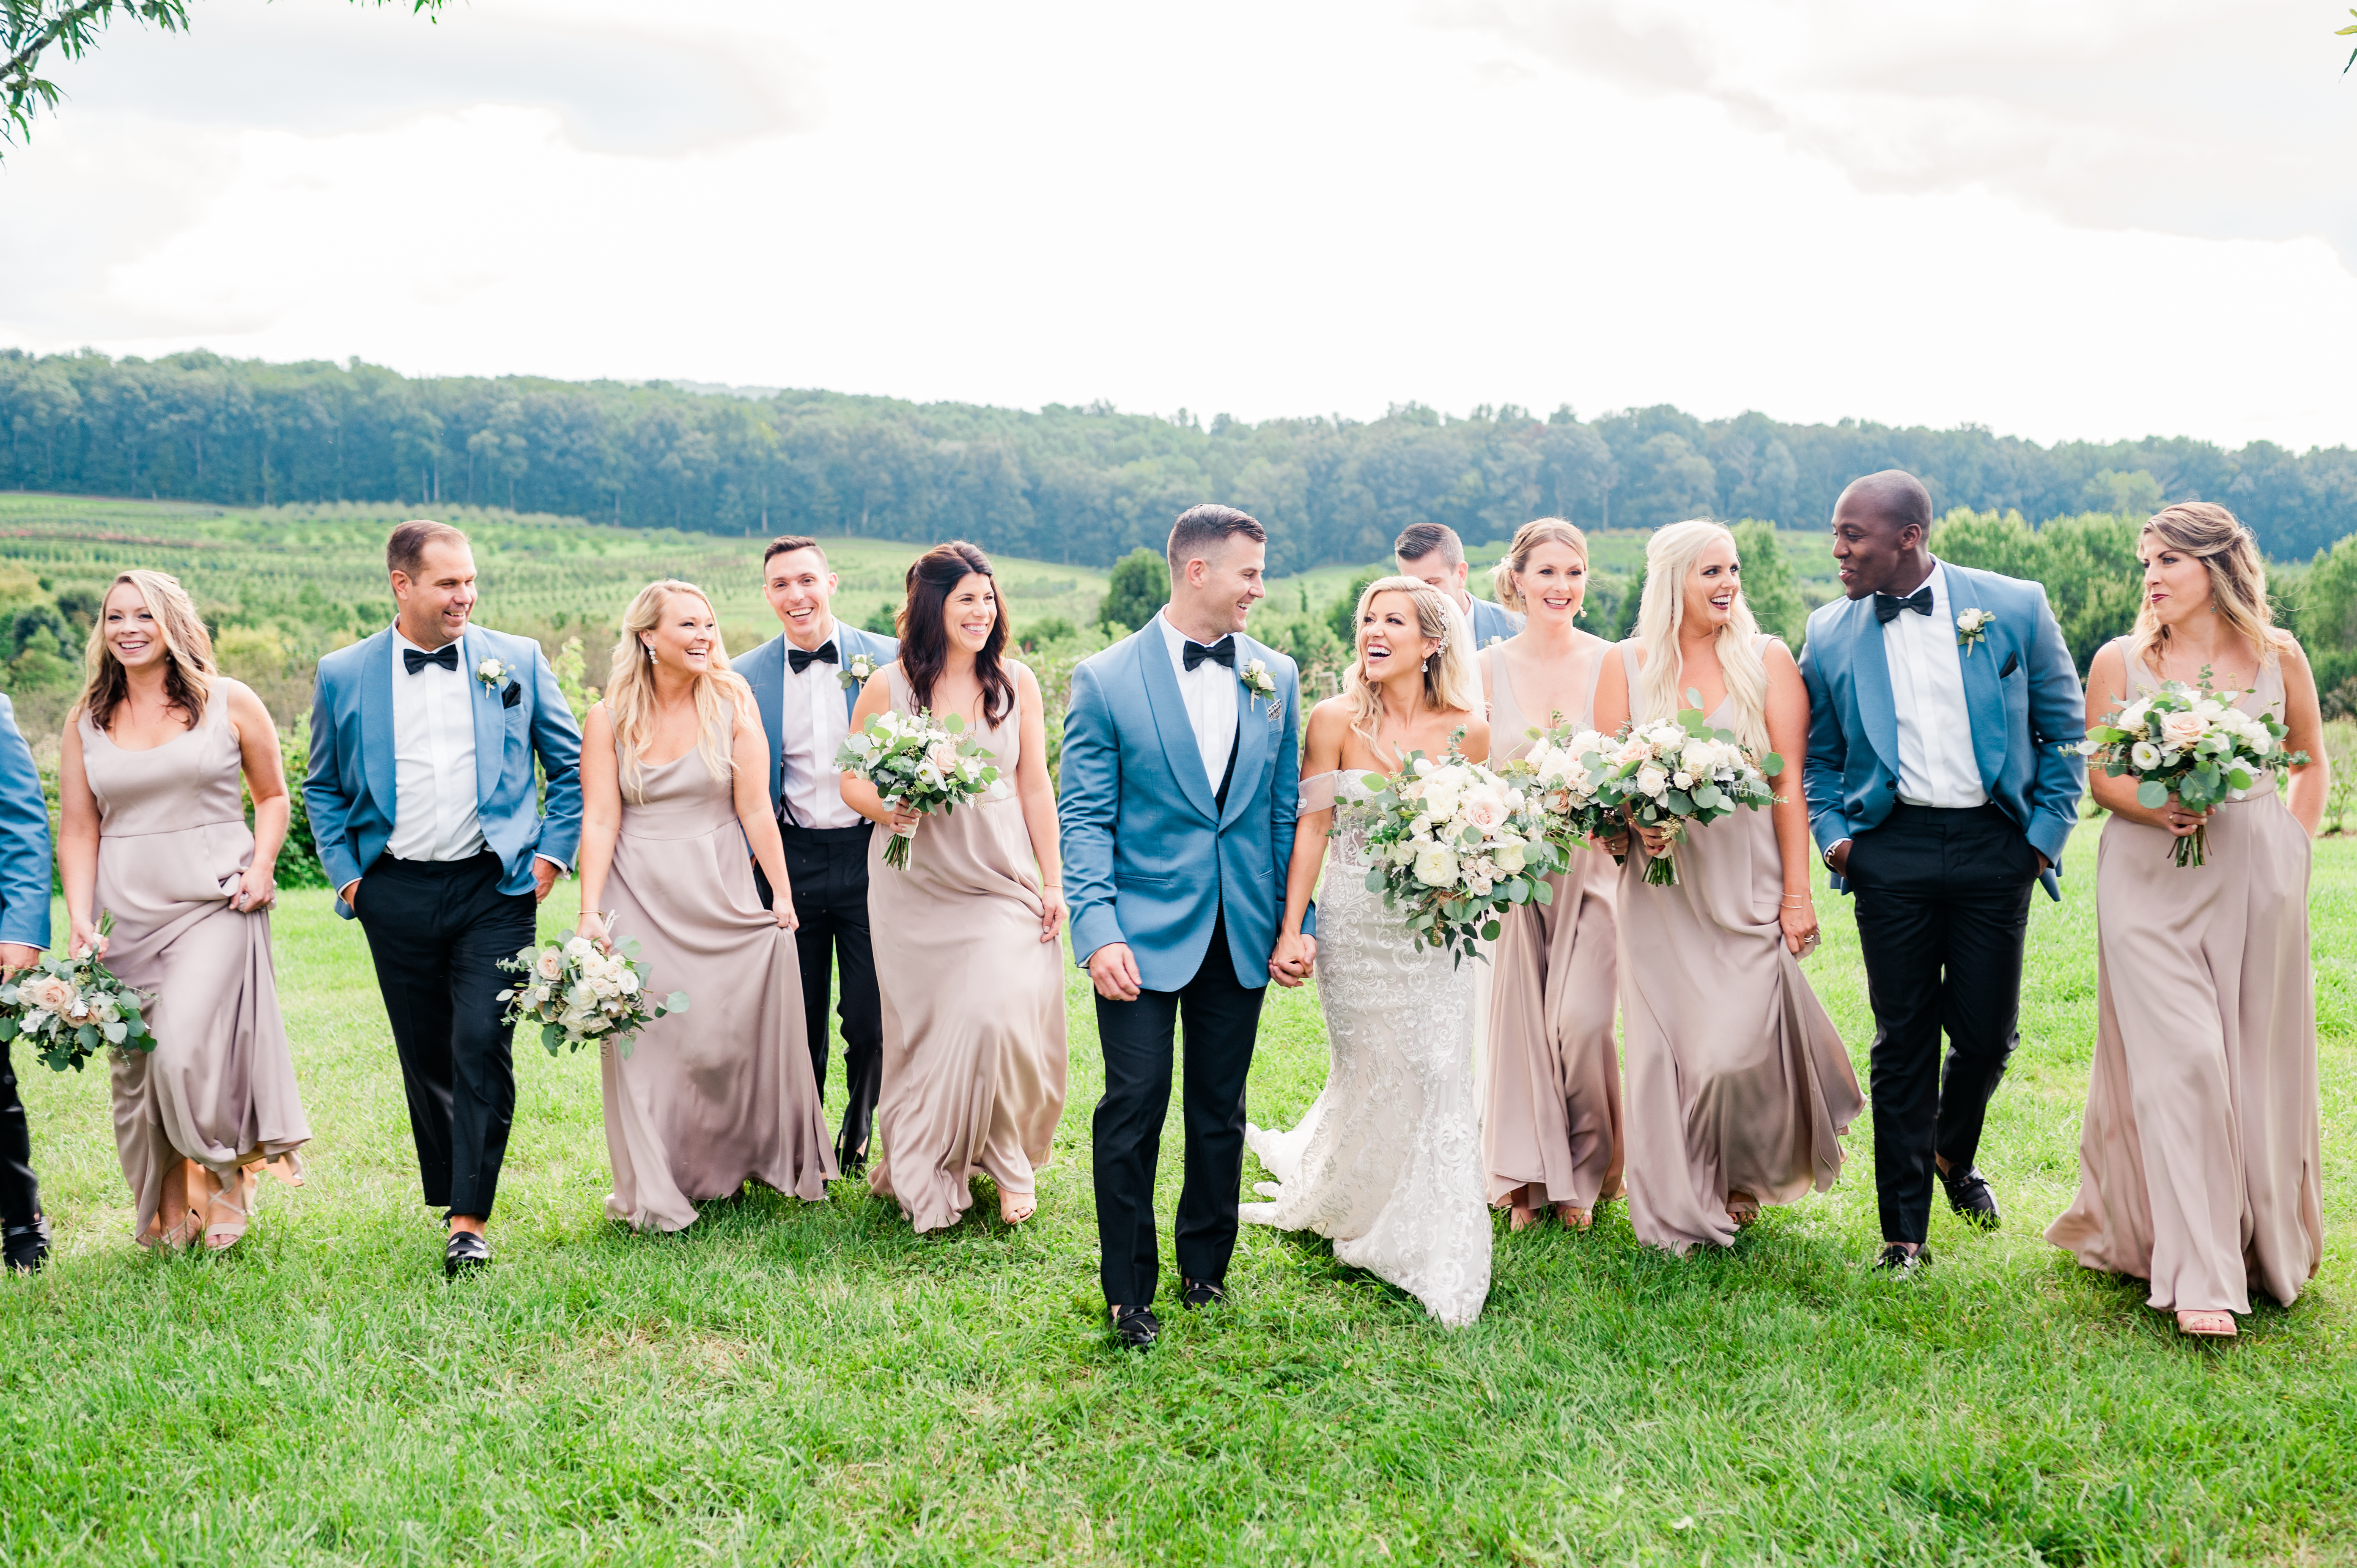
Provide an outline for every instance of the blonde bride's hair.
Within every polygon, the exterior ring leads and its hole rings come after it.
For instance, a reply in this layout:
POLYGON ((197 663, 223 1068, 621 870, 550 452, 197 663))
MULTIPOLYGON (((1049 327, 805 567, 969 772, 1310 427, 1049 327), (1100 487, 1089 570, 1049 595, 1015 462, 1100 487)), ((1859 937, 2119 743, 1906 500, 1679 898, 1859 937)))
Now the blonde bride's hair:
MULTIPOLYGON (((1673 718, 1686 706, 1680 639, 1686 579, 1701 553, 1715 542, 1735 542, 1730 530, 1712 520, 1692 520, 1663 527, 1648 542, 1637 639, 1647 656, 1631 707, 1639 724, 1673 718)), ((1765 717, 1767 670, 1756 644, 1759 628, 1741 592, 1739 572, 1730 618, 1716 636, 1717 651, 1727 693, 1735 699, 1738 739, 1764 757, 1769 748, 1765 717)))
POLYGON ((1376 579, 1362 591, 1357 604, 1353 626, 1353 657, 1342 678, 1342 695, 1352 729, 1375 748, 1380 711, 1373 683, 1367 680, 1358 650, 1368 607, 1377 596, 1395 592, 1409 596, 1415 603, 1419 633, 1440 643, 1423 671, 1422 697, 1426 705, 1440 711, 1480 712, 1481 693, 1470 650, 1470 630, 1451 596, 1415 578, 1397 575, 1376 579))
MULTIPOLYGON (((625 797, 642 801, 642 771, 645 750, 651 742, 655 718, 654 690, 651 656, 641 638, 659 625, 671 598, 684 594, 699 598, 710 611, 709 596, 694 585, 673 578, 651 583, 635 596, 623 617, 621 639, 615 647, 604 703, 619 743, 620 782, 625 797)), ((733 757, 721 742, 724 718, 734 717, 737 725, 759 720, 745 679, 732 671, 716 628, 709 670, 694 678, 694 695, 700 725, 696 748, 714 779, 726 781, 734 776, 733 757)))

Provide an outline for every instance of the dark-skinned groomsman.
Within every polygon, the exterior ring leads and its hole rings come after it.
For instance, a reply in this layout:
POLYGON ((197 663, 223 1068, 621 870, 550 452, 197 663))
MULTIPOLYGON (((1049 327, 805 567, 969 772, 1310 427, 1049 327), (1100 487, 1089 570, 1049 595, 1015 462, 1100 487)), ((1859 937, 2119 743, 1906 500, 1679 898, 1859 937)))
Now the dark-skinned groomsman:
POLYGON ((1852 894, 1877 1028, 1869 1060, 1883 1268, 1908 1275, 1932 1262, 1925 1244, 1934 1175, 1958 1216, 1985 1228, 1999 1223, 1997 1198, 1975 1163, 1986 1111, 2015 1045, 2030 889, 2040 882, 2059 900, 2059 872, 2085 777, 2073 746, 2083 734, 2083 693, 2041 585, 1939 562, 1929 551, 1932 499, 1915 477, 1891 469, 1853 481, 1836 502, 1833 548, 1846 596, 1813 613, 1801 664, 1811 704, 1803 787, 1813 832, 1837 890, 1852 894))
MULTIPOLYGON (((817 1084, 824 1093, 829 1036, 826 1015, 832 972, 840 972, 839 1013, 848 1097, 835 1146, 839 1168, 847 1176, 864 1168, 881 1073, 881 1014, 867 915, 867 854, 872 826, 842 800, 836 757, 860 691, 854 667, 879 668, 898 657, 898 640, 842 624, 831 613, 831 599, 839 583, 816 539, 785 535, 768 544, 763 562, 763 592, 783 628, 781 634, 731 662, 754 693, 768 740, 770 794, 778 816, 798 926, 797 940, 808 1036, 817 1084)), ((772 892, 757 868, 758 889, 766 908, 772 892)))

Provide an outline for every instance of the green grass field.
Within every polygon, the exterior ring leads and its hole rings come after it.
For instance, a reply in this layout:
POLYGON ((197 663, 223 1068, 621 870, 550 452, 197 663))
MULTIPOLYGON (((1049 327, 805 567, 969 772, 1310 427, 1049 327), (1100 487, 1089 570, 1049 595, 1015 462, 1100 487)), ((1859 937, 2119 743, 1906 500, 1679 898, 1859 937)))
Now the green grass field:
MULTIPOLYGON (((491 1270, 454 1286, 440 1278, 437 1226, 418 1202, 400 1085, 361 939, 314 894, 292 895, 277 923, 281 987, 315 1134, 307 1189, 268 1188, 253 1234, 230 1256, 155 1257, 134 1246, 101 1075, 56 1076, 19 1062, 59 1252, 46 1273, 0 1283, 0 1563, 2316 1563, 2357 1561, 2357 1428, 2350 1302, 2356 1288, 2357 847, 2321 844, 2314 910, 2324 1068, 2325 1271, 2296 1308, 2259 1310, 2233 1346, 2186 1343, 2131 1283, 2083 1273, 2038 1234, 2068 1199, 2093 1022, 2092 828, 2075 847, 2069 900, 2036 909, 2022 1052, 1996 1104, 1984 1158, 2008 1208, 2006 1230, 1986 1236, 1934 1215, 1935 1270, 1904 1285, 1875 1276, 1870 1127, 1853 1129, 1850 1165, 1832 1195, 1772 1213, 1728 1254, 1677 1260, 1639 1249, 1617 1204, 1589 1235, 1498 1232, 1493 1295, 1479 1325, 1451 1333, 1313 1238, 1244 1231, 1225 1311, 1167 1315, 1164 1342, 1148 1355, 1116 1353, 1100 1325, 1087 1133, 1100 1077, 1084 985, 1072 986, 1072 1091, 1037 1220, 1015 1232, 985 1217, 926 1240, 850 1182, 818 1207, 760 1195, 668 1239, 630 1237, 601 1219, 607 1172, 594 1061, 527 1053, 491 1270)), ((1313 996, 1273 992, 1250 1090, 1254 1118, 1289 1125, 1316 1093, 1326 1059, 1313 996)), ((1835 899, 1813 977, 1861 1061, 1869 1029, 1847 908, 1835 899)), ((1165 1143, 1163 1216, 1176 1199, 1177 1123, 1165 1143)))

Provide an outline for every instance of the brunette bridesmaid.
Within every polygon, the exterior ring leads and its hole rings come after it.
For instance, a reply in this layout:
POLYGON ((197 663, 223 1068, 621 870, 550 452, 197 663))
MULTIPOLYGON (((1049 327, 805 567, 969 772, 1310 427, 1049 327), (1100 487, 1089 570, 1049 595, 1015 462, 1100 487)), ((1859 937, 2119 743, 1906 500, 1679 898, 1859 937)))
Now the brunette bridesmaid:
POLYGON ((883 1076, 875 1127, 883 1148, 868 1172, 871 1191, 893 1197, 919 1232, 954 1226, 973 1202, 968 1183, 978 1173, 993 1178, 1003 1221, 1018 1224, 1037 1211, 1035 1176, 1049 1161, 1067 1089, 1058 817, 1047 766, 1043 705, 1031 671, 1003 657, 1007 636, 988 559, 975 546, 956 541, 931 550, 909 567, 899 628, 900 658, 870 679, 853 714, 856 731, 882 711, 963 715, 966 734, 985 746, 1001 775, 992 795, 950 813, 918 816, 888 807, 866 779, 845 773, 842 798, 877 824, 870 853, 869 906, 883 1014, 883 1076), (906 869, 886 865, 882 855, 895 825, 917 824, 906 869))
POLYGON ((70 925, 70 951, 97 950, 118 980, 152 998, 145 1013, 156 1048, 110 1051, 117 1153, 135 1201, 135 1236, 147 1245, 230 1248, 245 1235, 256 1196, 255 1166, 299 1185, 299 1150, 310 1139, 276 996, 268 912, 275 898, 274 865, 288 829, 290 809, 276 733, 265 707, 247 686, 217 671, 205 626, 178 580, 163 573, 124 571, 108 589, 88 646, 88 682, 61 741, 59 858, 70 925), (246 823, 240 786, 253 800, 253 827, 246 823), (99 933, 102 913, 113 916, 112 937, 99 933))
POLYGON ((2319 1078, 2308 906, 2311 847, 2330 785, 2315 680, 2298 642, 2270 624, 2264 564, 2252 535, 2222 506, 2194 502, 2169 507, 2149 520, 2138 542, 2147 598, 2133 630, 2097 651, 2086 688, 2090 725, 2169 681, 2241 693, 2234 705, 2287 725, 2287 747, 2311 759, 2289 769, 2287 796, 2271 777, 2205 814, 2137 803, 2134 779, 2090 773, 2095 799, 2110 811, 2098 850, 2098 1036, 2082 1133, 2080 1191, 2045 1234, 2087 1266, 2150 1282, 2147 1301, 2190 1336, 2232 1337, 2255 1289, 2289 1305, 2319 1267, 2322 1247, 2319 1078), (2172 846, 2200 827, 2207 831, 2204 864, 2177 867, 2172 846))
POLYGON ((1778 752, 1784 766, 1770 781, 1781 802, 1768 811, 1738 810, 1674 841, 1675 886, 1646 885, 1648 860, 1672 848, 1663 832, 1641 826, 1619 888, 1620 981, 1628 1069, 1626 1130, 1630 1215, 1638 1240, 1681 1253, 1698 1244, 1727 1246, 1764 1205, 1787 1204, 1831 1186, 1843 1162, 1839 1138, 1864 1103, 1840 1036, 1799 966, 1819 938, 1810 884, 1814 863, 1800 785, 1809 710, 1804 684, 1791 652, 1758 629, 1739 591, 1739 564, 1732 533, 1718 523, 1699 520, 1662 528, 1649 541, 1638 633, 1608 662, 1596 696, 1598 727, 1673 719, 1695 691, 1711 726, 1729 730, 1759 757, 1778 752))
MULTIPOLYGON (((1568 869, 1549 878, 1554 901, 1511 910, 1492 954, 1486 1032, 1482 1141, 1489 1202, 1509 1208, 1511 1228, 1523 1230, 1550 1207, 1563 1224, 1587 1230, 1597 1204, 1620 1194, 1622 1156, 1620 1077, 1615 1034, 1617 868, 1611 852, 1627 846, 1622 833, 1608 845, 1574 850, 1568 869)), ((1493 754, 1500 762, 1521 756, 1533 745, 1528 731, 1566 722, 1577 730, 1592 727, 1597 684, 1612 645, 1577 626, 1587 587, 1587 553, 1584 533, 1563 519, 1544 519, 1522 526, 1494 574, 1498 603, 1526 617, 1523 631, 1480 654, 1480 666, 1489 700, 1493 754)))
POLYGON ((627 609, 604 700, 589 710, 582 751, 581 934, 602 944, 636 938, 655 994, 684 990, 691 1004, 642 1028, 626 1058, 609 1044, 601 1058, 606 1130, 615 1185, 605 1204, 609 1218, 640 1230, 679 1231, 698 1218, 697 1203, 737 1197, 749 1181, 812 1201, 836 1173, 806 1041, 791 891, 767 790, 767 744, 748 687, 729 670, 709 600, 694 585, 666 579, 642 589, 627 609), (752 875, 756 859, 776 891, 771 908, 762 908, 752 875))

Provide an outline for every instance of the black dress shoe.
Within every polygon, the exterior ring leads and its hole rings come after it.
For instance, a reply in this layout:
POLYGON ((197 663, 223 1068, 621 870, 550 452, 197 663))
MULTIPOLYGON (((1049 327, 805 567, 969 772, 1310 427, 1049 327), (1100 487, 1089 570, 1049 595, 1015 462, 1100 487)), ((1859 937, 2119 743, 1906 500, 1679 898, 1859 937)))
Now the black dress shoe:
POLYGON ((455 1278, 463 1271, 479 1270, 489 1265, 490 1252, 487 1239, 479 1233, 460 1230, 452 1232, 446 1248, 446 1277, 455 1278))
POLYGON ((1961 1172, 1947 1171, 1938 1172, 1953 1211, 1967 1222, 1986 1229, 1996 1229, 2000 1223, 1999 1208, 1991 1187, 1977 1168, 1969 1167, 1961 1172))
POLYGON ((1110 1308, 1111 1326, 1114 1337, 1125 1348, 1141 1349, 1150 1347, 1158 1338, 1159 1324, 1148 1306, 1129 1307, 1114 1305, 1110 1308))
POLYGON ((1195 1309, 1225 1304, 1227 1298, 1223 1285, 1211 1282, 1186 1279, 1182 1277, 1181 1303, 1186 1309, 1195 1309))
POLYGON ((38 1272, 50 1251, 50 1232, 45 1215, 37 1214, 30 1225, 8 1226, 0 1231, 0 1260, 8 1270, 28 1273, 38 1272))
POLYGON ((1900 1277, 1910 1277, 1930 1267, 1934 1260, 1928 1248, 1920 1247, 1911 1251, 1900 1243, 1888 1243, 1876 1259, 1875 1268, 1900 1277))
POLYGON ((838 1167, 839 1176, 847 1178, 863 1175, 867 1165, 867 1155, 864 1147, 857 1151, 838 1151, 838 1167))

